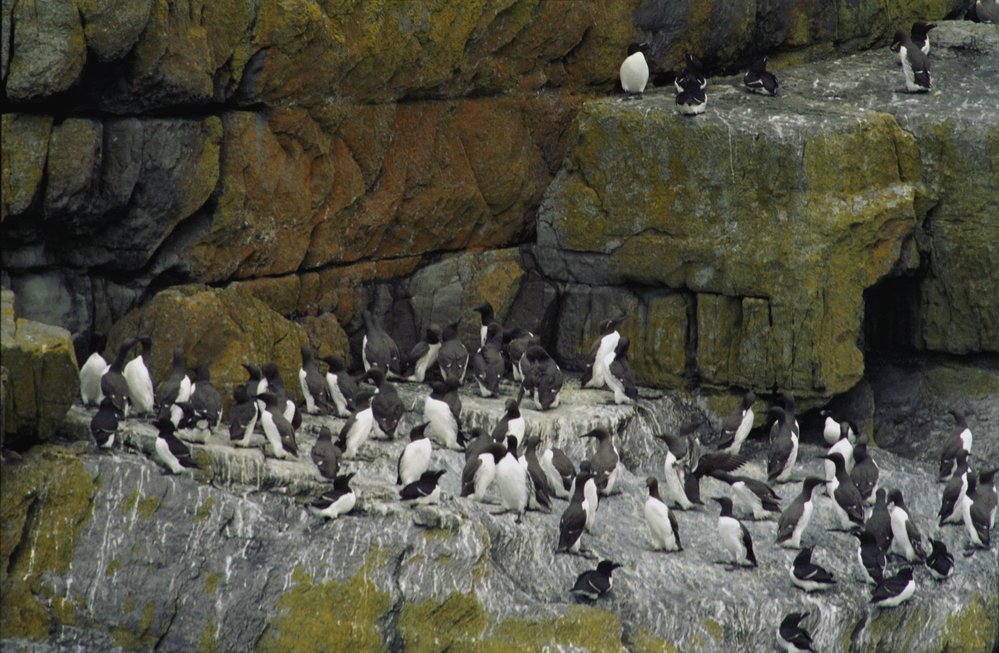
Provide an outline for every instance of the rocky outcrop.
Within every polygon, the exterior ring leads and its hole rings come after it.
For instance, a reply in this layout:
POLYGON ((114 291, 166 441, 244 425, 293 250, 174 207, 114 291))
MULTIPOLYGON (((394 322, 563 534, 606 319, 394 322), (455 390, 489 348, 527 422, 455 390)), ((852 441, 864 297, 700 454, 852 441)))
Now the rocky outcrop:
POLYGON ((15 314, 15 294, 5 289, 0 291, 0 329, 2 336, 3 393, 0 399, 3 404, 3 423, 0 428, 4 434, 4 446, 19 447, 36 440, 47 440, 57 432, 70 406, 79 395, 78 366, 69 332, 63 328, 26 319, 15 314))

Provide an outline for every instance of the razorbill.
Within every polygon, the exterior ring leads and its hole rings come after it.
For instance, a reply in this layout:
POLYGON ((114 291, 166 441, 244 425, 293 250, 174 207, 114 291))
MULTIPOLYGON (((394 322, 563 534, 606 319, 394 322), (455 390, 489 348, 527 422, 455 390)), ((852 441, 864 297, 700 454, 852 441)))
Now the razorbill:
POLYGON ((504 333, 504 340, 506 343, 506 353, 511 365, 511 373, 512 377, 515 382, 522 382, 524 378, 521 366, 526 350, 535 342, 539 344, 540 340, 535 340, 533 333, 520 327, 516 327, 504 333))
POLYGON ((312 501, 309 505, 309 509, 312 514, 329 519, 335 519, 341 515, 349 513, 356 504, 356 496, 349 484, 355 473, 342 474, 335 477, 333 489, 323 493, 321 497, 312 501))
POLYGON ((961 523, 962 519, 961 505, 968 488, 968 477, 969 473, 968 462, 968 452, 962 449, 957 454, 957 467, 951 478, 947 483, 941 496, 941 504, 938 514, 938 526, 942 527, 947 523, 961 523))
POLYGON ((499 384, 505 370, 505 362, 502 352, 502 330, 499 324, 494 322, 487 328, 486 342, 477 349, 471 360, 470 365, 472 377, 476 382, 482 397, 495 397, 499 395, 499 384))
POLYGON ((100 386, 103 396, 110 398, 117 412, 127 418, 129 410, 129 389, 128 384, 123 374, 123 370, 127 356, 132 347, 137 343, 137 339, 129 338, 120 343, 117 349, 116 357, 100 380, 100 386))
POLYGON ((622 335, 607 366, 606 382, 608 387, 613 391, 615 404, 619 405, 637 400, 638 392, 634 374, 630 367, 627 354, 630 342, 627 336, 622 335))
POLYGON ((154 448, 158 460, 163 464, 174 474, 181 474, 185 469, 196 468, 196 464, 192 458, 190 450, 187 445, 177 438, 174 433, 175 427, 174 423, 168 419, 159 418, 152 424, 158 429, 158 433, 154 448))
POLYGON ((657 479, 648 476, 646 483, 649 493, 644 506, 644 515, 651 534, 653 550, 661 550, 671 552, 683 550, 680 540, 677 519, 660 496, 657 479))
POLYGON ((723 422, 721 428, 721 441, 718 446, 719 450, 738 455, 743 444, 752 428, 755 416, 752 407, 756 400, 756 394, 750 390, 744 395, 740 404, 723 422))
POLYGON ((405 411, 405 407, 397 392, 395 385, 387 379, 384 371, 379 367, 373 367, 363 376, 377 387, 377 392, 371 400, 371 406, 376 426, 383 435, 390 439, 394 437, 395 431, 405 411))
MULTIPOLYGON (((487 341, 487 334, 489 325, 495 322, 495 315, 493 307, 487 300, 472 310, 480 314, 480 347, 485 345, 487 341)), ((501 339, 502 341, 502 332, 501 339)))
POLYGON ((599 389, 604 387, 606 383, 606 376, 609 372, 608 365, 612 361, 620 336, 616 326, 623 320, 619 319, 605 319, 600 325, 600 334, 591 347, 587 360, 587 364, 581 379, 581 387, 599 389))
MULTIPOLYGON (((854 463, 853 448, 848 436, 850 429, 849 423, 845 421, 840 423, 841 431, 839 440, 830 447, 827 453, 829 455, 836 453, 843 459, 846 471, 848 475, 852 472, 854 463)), ((835 476, 836 467, 831 460, 827 459, 823 462, 827 481, 832 480, 835 476)))
POLYGON ((259 395, 258 400, 263 402, 264 406, 261 411, 259 420, 271 450, 272 456, 276 458, 288 458, 293 459, 297 457, 297 447, 294 428, 282 412, 284 408, 283 404, 273 392, 268 391, 259 395))
POLYGON ((730 454, 720 451, 702 453, 694 459, 693 468, 685 475, 684 484, 684 492, 689 500, 697 505, 702 503, 700 496, 700 480, 705 477, 712 476, 719 472, 731 472, 737 470, 748 462, 748 458, 742 454, 730 454))
POLYGON ((374 368, 379 369, 386 375, 390 372, 401 373, 401 362, 400 353, 396 343, 370 311, 366 309, 361 313, 365 331, 362 342, 362 360, 365 372, 369 371, 374 368))
POLYGON ((255 400, 259 394, 267 391, 267 380, 263 378, 262 372, 258 366, 251 364, 245 363, 241 365, 246 371, 249 377, 245 384, 247 390, 248 396, 255 400))
POLYGON ((496 465, 506 455, 507 447, 494 441, 486 451, 473 458, 467 460, 462 472, 462 484, 461 497, 470 497, 475 501, 485 502, 485 495, 496 474, 496 465))
POLYGON ((789 416, 785 409, 776 406, 769 408, 768 415, 776 418, 776 422, 771 430, 771 440, 768 461, 768 481, 785 482, 790 480, 791 474, 797 459, 798 447, 798 436, 794 429, 793 413, 789 416))
POLYGON ((581 539, 586 526, 589 509, 588 502, 584 489, 588 480, 592 480, 592 476, 588 470, 584 472, 581 465, 580 473, 576 477, 572 495, 567 506, 560 519, 559 526, 559 538, 556 552, 569 553, 581 553, 581 539))
POLYGON ((725 497, 712 499, 719 504, 721 508, 718 524, 718 533, 722 544, 732 557, 733 566, 745 566, 756 567, 757 563, 753 548, 752 539, 747 527, 732 515, 732 501, 725 497))
POLYGON ((800 622, 809 615, 808 611, 799 613, 790 613, 784 617, 777 631, 777 640, 782 649, 788 653, 815 652, 810 634, 800 626, 800 622))
POLYGON ((307 413, 314 415, 320 413, 333 414, 336 409, 333 404, 329 386, 313 360, 313 354, 309 346, 302 346, 300 350, 302 361, 302 366, 299 371, 298 376, 300 385, 305 402, 305 409, 307 413))
POLYGON ((852 533, 859 541, 857 556, 860 569, 866 582, 877 586, 882 582, 887 562, 885 549, 881 547, 873 534, 867 530, 852 533))
POLYGON ((914 93, 929 92, 932 87, 930 75, 930 67, 928 58, 912 41, 909 35, 903 30, 896 30, 892 45, 898 44, 898 52, 905 78, 905 89, 909 92, 914 93))
POLYGON ((413 427, 410 433, 410 441, 404 448, 399 457, 397 465, 397 485, 407 485, 417 481, 428 468, 432 455, 432 446, 430 440, 424 435, 429 422, 424 422, 413 427))
POLYGON ((107 337, 99 332, 94 332, 91 337, 91 353, 79 371, 80 393, 82 403, 86 406, 100 405, 103 396, 100 389, 100 380, 109 366, 102 354, 107 344, 107 337))
POLYGON ((619 74, 621 86, 626 96, 631 97, 636 96, 641 97, 649 80, 649 68, 646 56, 650 45, 643 43, 630 43, 627 50, 627 56, 620 66, 619 74))
POLYGON ((973 442, 973 436, 967 424, 966 418, 963 412, 958 410, 952 410, 948 412, 954 417, 955 425, 950 437, 945 441, 940 459, 939 478, 941 482, 948 481, 956 468, 956 461, 958 452, 964 449, 970 456, 973 442))
POLYGON ((596 569, 584 572, 578 576, 575 583, 570 592, 578 598, 593 601, 604 595, 612 589, 612 573, 614 569, 621 568, 620 564, 607 560, 601 560, 596 569))
POLYGON ((969 473, 969 484, 968 491, 962 502, 962 515, 971 548, 990 548, 991 537, 991 530, 995 524, 997 509, 997 496, 994 481, 994 476, 997 470, 993 469, 975 476, 969 473))
POLYGON ((836 444, 840 439, 842 431, 841 422, 837 421, 833 415, 831 410, 823 409, 819 414, 824 418, 823 425, 823 437, 827 444, 831 446, 836 444))
POLYGON ((864 514, 863 501, 859 492, 847 473, 842 457, 838 452, 823 456, 824 460, 832 462, 835 466, 835 473, 833 477, 827 484, 827 492, 832 500, 832 506, 843 531, 847 531, 854 527, 864 526, 864 514))
POLYGON ((540 463, 549 481, 549 486, 557 497, 566 499, 570 498, 570 492, 576 473, 574 465, 561 449, 555 448, 548 448, 541 456, 540 463))
POLYGON ((552 491, 548 477, 537 455, 537 449, 540 444, 540 438, 536 436, 527 437, 524 457, 520 460, 527 470, 532 488, 532 495, 533 503, 530 507, 538 509, 551 510, 551 497, 552 491))
POLYGON ((745 476, 731 474, 721 470, 713 470, 710 476, 726 483, 733 489, 733 508, 737 508, 757 520, 770 519, 774 513, 781 513, 780 498, 769 485, 762 481, 745 476))
MULTIPOLYGON (((518 404, 526 392, 533 395, 538 410, 546 410, 558 407, 563 383, 563 375, 560 368, 545 350, 540 346, 535 345, 528 348, 524 356, 530 367, 529 371, 525 373, 518 397, 518 404)), ((523 370, 524 361, 521 365, 523 370)))
POLYGON ((428 371, 436 364, 441 345, 442 331, 437 324, 433 323, 426 328, 424 339, 416 343, 409 353, 406 358, 406 365, 407 371, 412 369, 412 373, 407 376, 407 380, 420 383, 424 382, 428 371))
POLYGON ((425 505, 438 503, 440 498, 441 491, 439 481, 441 476, 446 473, 446 470, 429 470, 423 472, 418 480, 408 484, 400 490, 400 498, 404 501, 410 502, 414 505, 425 505))
POLYGON ((332 440, 332 432, 327 426, 323 426, 320 430, 318 437, 310 452, 310 457, 322 477, 329 480, 336 480, 338 475, 343 452, 332 440))
POLYGON ((524 437, 526 429, 526 422, 521 414, 518 402, 512 398, 508 398, 505 403, 505 413, 497 423, 492 432, 492 438, 498 442, 504 443, 507 436, 511 435, 515 437, 519 446, 524 437))
MULTIPOLYGON (((175 403, 189 401, 191 392, 191 381, 186 372, 186 363, 184 355, 184 349, 179 347, 174 349, 172 356, 172 368, 170 376, 157 387, 155 395, 159 400, 160 407, 168 407, 175 403)), ((256 396, 252 392, 250 396, 256 396)))
POLYGON ((903 567, 896 575, 887 577, 873 590, 869 603, 877 608, 895 607, 911 598, 915 590, 915 584, 912 567, 903 567))
POLYGON ((276 406, 282 413, 284 417, 296 430, 300 424, 301 418, 300 412, 294 401, 287 396, 286 387, 278 367, 275 362, 267 362, 261 367, 264 377, 267 381, 267 391, 275 396, 277 401, 276 406))
POLYGON ((117 410, 110 398, 104 397, 101 401, 100 407, 94 415, 90 423, 90 429, 93 436, 98 447, 104 449, 111 449, 114 445, 117 431, 121 415, 117 410))
POLYGON ((137 414, 150 415, 155 411, 153 383, 144 358, 150 356, 152 347, 152 339, 148 336, 141 336, 137 339, 142 346, 141 351, 123 367, 123 375, 127 383, 129 395, 132 407, 137 414))
POLYGON ((620 470, 620 457, 613 440, 613 435, 603 427, 598 427, 580 436, 582 438, 592 438, 597 440, 597 446, 589 461, 593 471, 597 488, 601 494, 607 496, 612 492, 620 470))
POLYGON ((792 584, 808 592, 822 591, 830 589, 836 582, 832 574, 827 570, 811 561, 813 547, 806 547, 801 550, 795 558, 789 570, 790 577, 792 584))
POLYGON ((442 376, 445 380, 454 379, 459 385, 463 383, 469 360, 469 352, 460 339, 458 333, 458 321, 445 327, 442 336, 442 344, 438 352, 437 361, 442 376))
POLYGON ((920 561, 925 558, 921 534, 909 516, 900 490, 894 489, 888 493, 889 511, 893 536, 891 547, 891 552, 903 557, 910 562, 920 561))
POLYGON ((925 564, 933 577, 939 580, 943 580, 950 576, 953 570, 955 560, 953 555, 949 553, 944 542, 937 539, 930 539, 932 550, 925 560, 925 564))
POLYGON ((880 476, 880 469, 869 453, 866 436, 858 439, 853 449, 854 466, 850 476, 860 493, 865 505, 870 505, 874 503, 880 476))
POLYGON ((223 410, 223 404, 221 396, 211 381, 210 371, 207 365, 201 364, 195 369, 195 380, 192 386, 192 392, 190 401, 194 414, 196 428, 204 433, 206 438, 221 422, 223 410))
POLYGON ((810 476, 803 481, 801 491, 788 507, 781 514, 778 520, 778 525, 776 541, 781 546, 787 548, 801 548, 801 537, 811 518, 814 510, 814 501, 813 497, 815 489, 823 484, 824 480, 818 477, 810 476))
POLYGON ((695 115, 702 114, 706 107, 706 95, 705 91, 707 84, 706 78, 703 74, 703 67, 699 59, 690 53, 685 53, 687 64, 683 72, 675 78, 674 82, 677 92, 675 101, 679 112, 684 115, 695 115))
POLYGON ((338 438, 338 445, 347 459, 356 457, 360 447, 370 436, 375 426, 373 410, 370 404, 373 393, 367 390, 360 390, 354 397, 355 410, 340 431, 338 438))
POLYGON ((496 462, 495 478, 505 512, 513 512, 516 516, 516 522, 519 523, 528 506, 529 500, 529 479, 527 470, 519 461, 517 455, 517 438, 511 435, 506 437, 506 454, 496 462))
POLYGON ((325 377, 331 398, 336 408, 337 417, 350 417, 354 396, 358 393, 357 381, 347 372, 345 363, 340 357, 330 355, 322 358, 328 367, 325 377))
POLYGON ((779 83, 775 75, 766 69, 766 65, 768 60, 766 56, 762 56, 755 59, 751 65, 743 80, 745 85, 750 91, 767 95, 773 96, 777 95, 779 83))
POLYGON ((885 552, 889 551, 893 537, 891 519, 887 504, 887 492, 883 489, 877 489, 875 503, 867 520, 864 529, 872 535, 877 543, 885 552))
POLYGON ((924 55, 929 55, 931 50, 929 35, 929 31, 935 28, 936 24, 919 21, 913 23, 910 33, 911 39, 914 45, 920 49, 924 55))
POLYGON ((250 446, 250 440, 259 416, 259 410, 256 402, 249 396, 245 385, 237 385, 233 392, 233 402, 229 414, 229 431, 231 443, 237 446, 250 446))
POLYGON ((448 402, 450 387, 447 382, 439 381, 432 384, 432 390, 425 400, 423 412, 423 419, 429 423, 430 435, 443 447, 454 450, 459 449, 458 434, 459 428, 458 417, 454 413, 451 406, 448 402))

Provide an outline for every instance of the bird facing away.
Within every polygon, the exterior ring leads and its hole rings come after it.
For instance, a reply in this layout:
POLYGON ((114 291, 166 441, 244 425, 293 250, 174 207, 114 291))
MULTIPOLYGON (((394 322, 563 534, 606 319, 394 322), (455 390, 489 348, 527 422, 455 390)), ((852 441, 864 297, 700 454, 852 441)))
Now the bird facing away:
POLYGON ((612 586, 612 571, 622 566, 620 564, 607 560, 601 560, 595 570, 590 570, 580 574, 570 592, 578 598, 594 601, 609 592, 612 586))
POLYGON ((771 96, 777 95, 779 83, 775 75, 766 69, 767 59, 765 55, 754 60, 744 78, 744 84, 750 91, 771 96))

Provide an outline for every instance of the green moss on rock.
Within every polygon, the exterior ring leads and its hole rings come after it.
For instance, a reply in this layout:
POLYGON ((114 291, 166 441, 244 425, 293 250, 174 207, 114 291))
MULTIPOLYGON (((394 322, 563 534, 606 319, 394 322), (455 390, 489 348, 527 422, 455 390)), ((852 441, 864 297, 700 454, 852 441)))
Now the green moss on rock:
POLYGON ((214 500, 212 497, 208 497, 198 508, 194 516, 193 521, 197 523, 210 519, 214 505, 214 500))
POLYGON ((999 647, 999 597, 994 597, 986 603, 980 595, 974 595, 963 608, 949 617, 944 628, 939 648, 947 653, 970 653, 993 650, 999 647))
POLYGON ((487 623, 486 613, 481 603, 474 594, 454 593, 442 602, 432 600, 419 604, 407 604, 402 607, 397 626, 407 653, 427 653, 454 650, 456 646, 466 645, 480 636, 487 623))

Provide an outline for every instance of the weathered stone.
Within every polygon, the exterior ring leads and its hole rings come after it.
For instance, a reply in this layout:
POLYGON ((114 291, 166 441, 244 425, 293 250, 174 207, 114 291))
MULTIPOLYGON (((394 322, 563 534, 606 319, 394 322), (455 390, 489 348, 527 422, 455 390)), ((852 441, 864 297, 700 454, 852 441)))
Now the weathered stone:
POLYGON ((124 56, 136 43, 142 34, 147 24, 153 4, 152 0, 139 0, 123 3, 112 0, 77 0, 77 5, 82 16, 87 48, 102 62, 114 61, 124 56))
POLYGON ((5 6, 4 21, 9 24, 5 32, 12 41, 10 46, 9 67, 5 67, 4 90, 9 100, 20 101, 42 98, 70 89, 79 79, 86 60, 86 46, 81 18, 75 3, 61 0, 20 0, 5 6), (6 6, 12 5, 12 11, 8 16, 6 6))
POLYGON ((10 287, 18 296, 19 313, 28 319, 62 327, 74 334, 78 334, 89 331, 93 322, 94 310, 91 281, 84 275, 75 273, 71 270, 46 270, 42 269, 10 274, 10 287))
POLYGON ((316 316, 308 316, 298 320, 305 330, 308 338, 310 347, 321 356, 334 355, 344 358, 349 354, 349 345, 347 335, 335 317, 329 313, 316 316))
POLYGON ((75 216, 79 213, 88 212, 95 195, 99 192, 103 140, 102 125, 98 120, 71 118, 52 128, 46 165, 46 182, 44 202, 44 212, 49 215, 58 214, 75 216))
POLYGON ((0 292, 2 299, 2 362, 7 379, 3 400, 5 443, 9 446, 22 446, 33 441, 49 439, 56 433, 75 397, 79 396, 78 366, 69 332, 62 328, 20 318, 15 315, 15 298, 13 292, 3 288, 0 292))
POLYGON ((27 114, 12 114, 5 113, 2 117, 2 167, 2 181, 0 187, 3 197, 0 203, 0 221, 5 220, 10 216, 16 216, 26 211, 36 199, 46 162, 50 134, 53 122, 51 117, 27 114))

